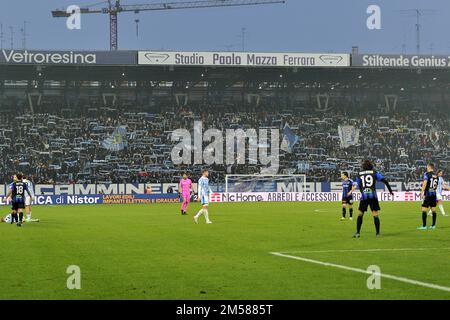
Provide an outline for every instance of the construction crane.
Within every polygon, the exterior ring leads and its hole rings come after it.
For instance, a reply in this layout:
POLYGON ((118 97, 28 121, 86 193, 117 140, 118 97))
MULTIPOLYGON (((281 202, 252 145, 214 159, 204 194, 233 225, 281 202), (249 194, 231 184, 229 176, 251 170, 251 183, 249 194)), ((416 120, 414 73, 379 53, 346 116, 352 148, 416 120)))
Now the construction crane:
POLYGON ((436 13, 436 11, 435 10, 423 9, 409 9, 405 10, 399 10, 397 11, 404 15, 410 17, 414 17, 416 20, 415 28, 416 30, 416 53, 419 54, 421 53, 421 28, 422 30, 421 19, 422 17, 428 15, 432 15, 436 13))
MULTIPOLYGON (((222 7, 246 6, 271 4, 286 3, 286 0, 209 0, 191 1, 171 2, 146 4, 124 5, 121 4, 121 0, 109 0, 107 1, 101 2, 109 5, 105 8, 97 9, 88 7, 80 8, 80 14, 108 14, 110 19, 110 50, 118 50, 118 13, 131 12, 138 13, 142 11, 157 11, 166 10, 189 9, 201 8, 222 7)), ((64 10, 55 10, 51 12, 53 17, 68 17, 75 13, 64 10)))

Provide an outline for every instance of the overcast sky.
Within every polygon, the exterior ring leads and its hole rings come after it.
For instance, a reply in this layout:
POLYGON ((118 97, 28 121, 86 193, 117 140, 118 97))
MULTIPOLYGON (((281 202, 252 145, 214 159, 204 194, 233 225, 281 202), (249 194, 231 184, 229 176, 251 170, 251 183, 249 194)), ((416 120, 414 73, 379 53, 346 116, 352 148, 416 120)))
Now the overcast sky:
MULTIPOLYGON (((395 53, 407 52, 414 53, 416 44, 415 18, 402 11, 409 9, 430 9, 422 18, 422 53, 450 53, 450 39, 448 35, 450 28, 450 0, 287 0, 287 4, 270 5, 251 7, 221 8, 133 13, 124 13, 119 15, 119 49, 129 49, 210 50, 234 50, 238 51, 242 49, 241 30, 246 27, 245 47, 246 51, 291 52, 350 52, 352 46, 357 45, 362 52, 372 52, 395 53), (372 4, 380 5, 382 12, 382 30, 368 30, 366 26, 367 7, 372 4), (135 34, 135 18, 140 18, 138 38, 135 34)), ((101 1, 97 0, 1 0, 0 22, 3 26, 4 37, 3 48, 10 48, 10 26, 14 27, 14 47, 22 49, 22 37, 20 31, 23 21, 27 21, 27 39, 26 48, 31 49, 92 49, 101 50, 109 48, 109 23, 108 16, 104 14, 83 15, 81 30, 67 30, 65 18, 51 18, 51 9, 65 8, 73 3, 82 7, 101 1)), ((164 2, 164 0, 122 0, 122 4, 164 2)), ((102 3, 98 8, 106 6, 102 3)))

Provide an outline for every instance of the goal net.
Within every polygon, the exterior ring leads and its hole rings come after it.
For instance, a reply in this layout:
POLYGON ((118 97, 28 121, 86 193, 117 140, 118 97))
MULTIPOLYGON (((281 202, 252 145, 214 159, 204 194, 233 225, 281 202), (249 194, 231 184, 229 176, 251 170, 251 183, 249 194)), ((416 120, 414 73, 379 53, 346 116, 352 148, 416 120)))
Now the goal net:
POLYGON ((226 175, 225 180, 225 192, 229 193, 264 192, 305 192, 306 175, 226 175))

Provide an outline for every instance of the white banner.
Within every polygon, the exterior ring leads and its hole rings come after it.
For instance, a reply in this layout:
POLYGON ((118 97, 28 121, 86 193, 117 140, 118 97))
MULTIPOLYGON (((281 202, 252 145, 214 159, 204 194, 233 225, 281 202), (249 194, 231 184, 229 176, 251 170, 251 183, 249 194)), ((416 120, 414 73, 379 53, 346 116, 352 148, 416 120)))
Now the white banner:
POLYGON ((341 143, 341 148, 347 148, 351 146, 357 145, 359 142, 359 136, 360 130, 353 126, 338 126, 338 131, 341 143))
POLYGON ((163 65, 186 66, 211 66, 234 67, 242 66, 263 67, 350 67, 350 54, 333 54, 283 53, 256 53, 234 52, 168 52, 140 51, 138 54, 138 64, 143 65, 163 65))
MULTIPOLYGON (((307 193, 297 192, 285 193, 277 192, 269 193, 265 192, 263 193, 215 193, 211 194, 210 199, 211 202, 288 202, 341 202, 342 198, 342 192, 313 192, 307 193)), ((391 195, 387 192, 378 192, 378 197, 379 201, 403 202, 418 201, 423 201, 419 191, 416 192, 394 192, 394 195, 391 195)), ((443 192, 443 201, 450 201, 450 192, 443 192)), ((358 191, 354 195, 354 201, 360 201, 361 195, 358 191)))

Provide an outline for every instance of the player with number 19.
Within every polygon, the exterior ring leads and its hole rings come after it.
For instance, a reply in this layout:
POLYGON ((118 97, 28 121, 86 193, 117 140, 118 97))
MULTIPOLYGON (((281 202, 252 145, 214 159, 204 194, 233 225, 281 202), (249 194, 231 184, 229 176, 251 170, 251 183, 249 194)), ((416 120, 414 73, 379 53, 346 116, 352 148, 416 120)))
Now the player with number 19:
POLYGON ((358 239, 360 236, 360 232, 363 221, 363 216, 370 206, 374 220, 377 238, 380 234, 380 222, 379 215, 380 207, 376 190, 376 182, 379 181, 384 183, 388 189, 391 195, 393 195, 392 189, 389 183, 379 172, 375 171, 373 165, 369 160, 365 160, 362 165, 362 171, 360 172, 355 185, 349 193, 349 195, 355 191, 358 186, 361 193, 361 198, 359 208, 359 213, 357 221, 357 231, 353 237, 358 239))

